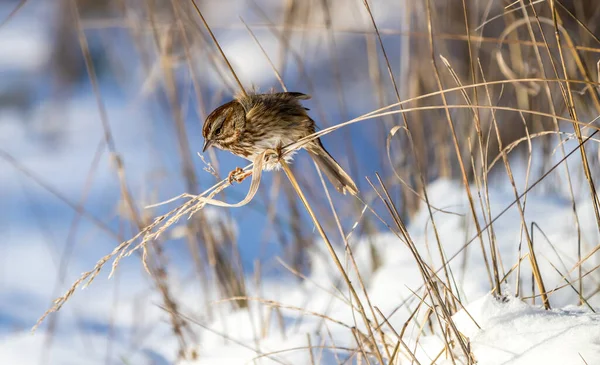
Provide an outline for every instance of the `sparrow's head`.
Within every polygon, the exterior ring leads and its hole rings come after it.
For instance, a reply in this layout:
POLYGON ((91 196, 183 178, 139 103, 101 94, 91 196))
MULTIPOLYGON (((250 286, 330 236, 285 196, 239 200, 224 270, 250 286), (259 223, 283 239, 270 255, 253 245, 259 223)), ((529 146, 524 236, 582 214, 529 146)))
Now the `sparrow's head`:
POLYGON ((203 150, 203 152, 212 145, 222 149, 228 149, 228 146, 235 143, 245 124, 246 113, 242 105, 236 101, 231 101, 215 109, 207 118, 204 124, 202 133, 205 140, 203 150))

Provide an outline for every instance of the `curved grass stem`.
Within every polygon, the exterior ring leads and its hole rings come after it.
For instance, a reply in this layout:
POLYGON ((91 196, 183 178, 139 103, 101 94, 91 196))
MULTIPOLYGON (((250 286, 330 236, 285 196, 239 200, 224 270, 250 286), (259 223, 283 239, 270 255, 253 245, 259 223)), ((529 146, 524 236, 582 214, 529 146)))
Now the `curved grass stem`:
MULTIPOLYGON (((313 222, 317 230, 325 243, 330 254, 337 268, 348 286, 353 298, 356 302, 359 311, 363 320, 370 339, 373 341, 375 337, 372 330, 370 321, 367 317, 366 312, 357 293, 354 288, 347 273, 334 249, 323 228, 317 218, 312 208, 308 202, 288 164, 282 159, 280 163, 288 179, 305 207, 313 222)), ((372 346, 379 363, 385 363, 378 346, 372 346)))

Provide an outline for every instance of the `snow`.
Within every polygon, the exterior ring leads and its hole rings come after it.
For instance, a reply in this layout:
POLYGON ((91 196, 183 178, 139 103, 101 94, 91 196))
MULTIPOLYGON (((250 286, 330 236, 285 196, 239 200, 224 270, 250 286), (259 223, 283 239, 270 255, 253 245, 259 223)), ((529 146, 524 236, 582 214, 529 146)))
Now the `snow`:
MULTIPOLYGON (((324 347, 357 348, 350 328, 356 327, 364 331, 360 316, 351 310, 347 301, 348 293, 343 284, 338 292, 333 288, 339 277, 324 249, 312 252, 313 270, 308 280, 300 282, 292 278, 262 282, 261 299, 251 303, 251 310, 239 310, 206 325, 210 330, 198 348, 201 360, 182 362, 186 364, 247 364, 259 357, 264 364, 279 363, 300 364, 309 363, 308 335, 314 347, 313 356, 322 353, 319 364, 337 364, 336 354, 343 361, 352 353, 340 350, 337 354, 324 347), (284 321, 283 331, 271 307, 279 307, 284 321), (314 313, 326 315, 329 319, 324 321, 314 313)), ((600 363, 600 317, 589 309, 565 304, 577 302, 577 294, 567 287, 550 294, 550 303, 563 307, 545 311, 538 303, 533 305, 513 296, 514 286, 505 284, 501 298, 490 294, 488 278, 477 249, 472 246, 467 273, 459 273, 458 259, 452 264, 454 274, 461 278, 458 283, 465 308, 454 315, 453 319, 459 331, 468 339, 472 353, 478 364, 584 364, 583 359, 589 364, 600 363)), ((371 273, 373 257, 366 238, 353 243, 353 251, 367 287, 371 303, 387 316, 390 324, 397 330, 401 329, 414 308, 395 310, 415 291, 419 292, 422 280, 412 257, 402 242, 392 234, 378 234, 372 238, 383 265, 371 273)), ((466 211, 464 190, 459 183, 439 180, 428 188, 433 204, 463 215, 438 214, 434 218, 447 255, 454 253, 471 237, 466 211)), ((526 210, 538 222, 569 268, 576 262, 570 204, 544 196, 530 195, 526 210)), ((498 221, 496 235, 506 267, 513 264, 519 239, 520 218, 515 208, 498 221)), ((415 353, 421 364, 430 364, 446 346, 437 333, 426 333, 420 338, 415 353)), ((409 229, 421 253, 426 253, 426 242, 433 242, 428 213, 423 209, 415 218, 409 229)), ((542 274, 548 289, 561 285, 561 279, 549 263, 557 260, 549 250, 540 248, 542 274)), ((497 212, 511 202, 511 195, 492 190, 491 212, 497 212)), ((413 349, 418 330, 412 323, 407 329, 404 340, 413 349)), ((522 291, 531 287, 528 264, 522 264, 522 291)), ((590 237, 595 236, 595 222, 589 221, 582 230, 590 237)), ((435 364, 452 364, 452 359, 443 355, 436 360, 435 364)), ((405 353, 399 364, 410 363, 411 358, 405 353)), ((580 214, 593 214, 589 207, 581 207, 580 214)), ((358 279, 354 272, 351 281, 358 287, 358 279)), ((466 363, 460 354, 456 354, 458 363, 466 363)), ((338 256, 344 258, 343 248, 338 248, 338 256)), ((597 307, 598 301, 593 299, 590 304, 597 307)), ((391 332, 384 327, 385 334, 391 336, 391 332)))
MULTIPOLYGON (((108 348, 106 335, 89 335, 79 339, 60 336, 50 339, 45 336, 35 335, 28 333, 22 333, 4 341, 0 342, 0 355, 1 363, 14 365, 23 364, 36 364, 42 362, 48 355, 52 355, 52 359, 60 359, 58 363, 62 365, 79 365, 83 364, 90 365, 105 364, 105 358, 108 348)), ((126 363, 137 364, 152 363, 153 358, 151 354, 142 354, 140 353, 134 356, 121 358, 127 361, 126 363)), ((123 347, 117 343, 112 345, 112 352, 117 354, 126 352, 123 347)))
MULTIPOLYGON (((185 315, 206 313, 206 299, 214 313, 212 320, 207 317, 196 318, 190 325, 199 335, 197 345, 190 345, 189 353, 196 352, 197 359, 180 360, 179 364, 246 364, 257 360, 261 364, 307 364, 312 362, 308 342, 313 346, 312 357, 317 364, 337 364, 353 356, 356 343, 351 327, 366 332, 358 313, 350 309, 348 291, 340 282, 322 241, 311 252, 312 272, 303 282, 292 275, 266 276, 257 287, 251 277, 246 280, 251 297, 248 310, 230 310, 227 302, 217 301, 216 291, 200 293, 188 286, 171 288, 185 315)), ((479 364, 585 364, 600 363, 600 316, 583 307, 574 307, 578 296, 568 287, 550 294, 551 311, 540 308, 539 299, 534 306, 514 297, 514 274, 503 289, 504 297, 498 298, 488 293, 489 285, 478 244, 474 242, 467 251, 465 272, 460 269, 464 258, 461 254, 451 264, 465 309, 455 314, 453 319, 458 329, 468 340, 473 355, 479 364)), ((67 305, 76 307, 77 319, 69 313, 60 321, 73 324, 87 323, 87 327, 56 333, 51 352, 52 364, 89 363, 104 363, 107 336, 89 329, 113 326, 119 331, 142 331, 160 323, 145 339, 141 351, 131 352, 127 349, 113 348, 113 359, 124 353, 143 364, 160 358, 159 364, 174 362, 177 345, 162 311, 153 304, 161 301, 155 294, 144 300, 144 272, 130 272, 137 263, 131 262, 119 270, 120 281, 137 284, 141 290, 120 293, 119 310, 109 318, 111 299, 104 294, 111 291, 111 283, 100 277, 87 291, 78 293, 67 305), (142 316, 142 324, 131 317, 132 312, 142 316), (89 343, 96 344, 91 354, 89 343), (81 345, 88 338, 88 345, 81 345)), ((402 328, 417 304, 412 292, 422 295, 422 280, 411 255, 405 244, 392 233, 380 233, 370 237, 352 238, 350 244, 371 302, 388 318, 389 324, 397 330, 402 328)), ((568 202, 547 195, 531 195, 527 199, 526 218, 538 222, 562 260, 539 240, 540 265, 547 289, 562 285, 562 280, 549 263, 563 267, 565 273, 576 261, 576 249, 571 207, 568 202)), ((469 218, 463 187, 457 182, 439 181, 427 187, 433 206, 458 214, 436 213, 434 219, 447 256, 454 254, 472 237, 473 225, 469 218)), ((43 334, 30 335, 25 331, 0 337, 0 364, 28 364, 41 357, 46 346, 43 334)), ((507 270, 516 261, 520 224, 519 212, 514 207, 495 224, 498 246, 507 270)), ((51 284, 37 281, 33 273, 24 272, 22 284, 14 283, 10 290, 39 293, 32 307, 4 303, 2 312, 21 317, 23 322, 44 310, 39 298, 48 296, 51 284)), ((403 338, 422 364, 430 364, 446 346, 437 333, 426 331, 416 340, 420 329, 411 322, 403 338)), ((420 253, 439 263, 428 212, 423 208, 412 220, 409 231, 420 253)), ((52 264, 41 245, 33 251, 19 250, 5 258, 10 272, 19 272, 17 255, 24 255, 46 272, 52 264)), ((511 193, 491 189, 490 207, 494 216, 511 201, 511 193)), ((342 246, 338 244, 336 249, 358 291, 358 278, 342 246)), ((590 241, 596 235, 594 219, 582 220, 582 234, 590 241)), ((522 295, 527 296, 531 287, 529 265, 522 264, 522 295)), ((578 214, 585 216, 593 215, 590 205, 581 203, 578 214)), ((453 364, 450 359, 443 355, 436 360, 436 364, 453 364)), ((410 357, 403 352, 397 363, 410 363, 410 357)), ((382 326, 387 338, 394 338, 388 327, 382 326)), ((584 288, 588 293, 595 281, 586 282, 584 288)), ((598 301, 595 296, 589 304, 598 308, 598 301)), ((465 360, 457 353, 457 363, 465 360)), ((332 231, 331 239, 340 242, 332 231)), ((367 303, 361 290, 361 301, 367 303)))
POLYGON ((505 364, 584 364, 583 359, 589 364, 600 364, 600 316, 588 310, 572 306, 548 311, 527 304, 515 298, 506 298, 506 302, 499 300, 491 295, 487 295, 470 304, 466 309, 481 328, 477 328, 463 310, 454 316, 455 322, 462 333, 470 339, 472 348, 479 363, 488 365, 505 364))

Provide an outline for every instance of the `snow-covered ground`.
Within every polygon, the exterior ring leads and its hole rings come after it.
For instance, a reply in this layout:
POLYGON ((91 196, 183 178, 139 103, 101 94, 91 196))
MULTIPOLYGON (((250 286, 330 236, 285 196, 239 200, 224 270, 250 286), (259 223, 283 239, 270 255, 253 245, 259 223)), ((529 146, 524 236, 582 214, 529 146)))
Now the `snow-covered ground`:
MULTIPOLYGON (((225 364, 320 364, 359 363, 352 327, 364 333, 364 323, 349 303, 349 294, 318 235, 311 256, 312 268, 306 280, 300 280, 276 263, 276 274, 266 273, 259 283, 248 273, 249 310, 232 311, 228 302, 220 302, 217 288, 201 291, 185 245, 175 238, 166 245, 171 293, 177 300, 181 314, 189 317, 188 359, 180 361, 176 355, 180 346, 170 326, 159 295, 136 257, 123 260, 114 278, 109 281, 104 271, 86 291, 78 290, 60 312, 49 317, 37 333, 29 333, 36 320, 81 272, 91 269, 95 261, 115 247, 117 241, 84 218, 72 236, 70 231, 77 217, 73 210, 4 159, 0 165, 0 364, 10 364, 225 364)), ((453 319, 480 364, 600 364, 600 318, 586 306, 575 307, 579 297, 569 285, 550 294, 551 311, 541 309, 539 301, 515 299, 516 271, 509 275, 500 298, 493 296, 478 239, 451 261, 453 277, 466 310, 459 311, 453 319)), ((89 212, 126 237, 132 233, 118 214, 119 186, 109 159, 104 150, 88 194, 84 191, 89 170, 103 136, 96 101, 88 85, 58 107, 37 99, 26 116, 9 109, 0 109, 0 147, 15 157, 22 166, 75 203, 82 202, 89 212), (41 143, 39 137, 59 125, 62 141, 54 145, 41 143)), ((159 115, 152 119, 153 107, 132 102, 143 89, 143 81, 131 76, 135 96, 128 99, 121 95, 122 90, 102 89, 118 151, 123 157, 130 187, 141 207, 151 191, 159 191, 163 200, 184 191, 172 125, 159 115)), ((400 331, 418 304, 413 292, 423 297, 422 280, 413 257, 403 241, 392 233, 383 232, 369 236, 352 235, 350 243, 372 305, 389 320, 381 327, 389 344, 398 342, 391 328, 400 331)), ((571 202, 558 193, 545 192, 536 188, 527 198, 525 216, 532 233, 543 278, 548 290, 565 285, 561 277, 577 263, 578 235, 571 202)), ((40 69, 50 56, 50 42, 41 11, 35 5, 25 8, 37 14, 31 19, 21 13, 0 30, 0 73, 4 76, 0 89, 9 88, 25 79, 34 84, 40 77, 40 69)), ((427 188, 433 206, 456 214, 433 212, 445 257, 452 257, 473 237, 474 227, 461 184, 439 180, 427 188)), ((221 2, 205 10, 245 84, 276 85, 269 65, 242 28, 236 32, 218 27, 238 20, 238 12, 220 12, 221 2)), ((421 364, 452 364, 446 353, 439 331, 419 328, 426 310, 422 307, 405 331, 403 339, 421 364)), ((493 225, 504 274, 518 262, 519 246, 523 257, 528 252, 517 208, 512 208, 493 225)), ((272 269, 272 258, 257 255, 266 218, 246 207, 229 212, 239 237, 243 261, 265 260, 272 269)), ((409 232, 421 255, 434 269, 441 263, 429 213, 424 207, 409 223, 409 232)), ((588 196, 577 194, 582 254, 589 252, 599 243, 598 229, 588 196)), ((490 216, 495 217, 515 198, 507 183, 495 181, 490 191, 490 216)), ((335 26, 369 27, 369 20, 362 11, 349 14, 347 6, 337 1, 335 26)), ((321 35, 307 39, 317 45, 303 55, 308 67, 318 71, 328 59, 321 35)), ((338 96, 327 71, 313 98, 326 105, 336 105, 338 96)), ((402 9, 374 4, 374 12, 380 26, 396 26, 402 9)), ((337 45, 349 61, 364 50, 344 34, 338 36, 337 45)), ((532 289, 530 264, 524 259, 520 271, 520 297, 529 297, 532 289)), ((359 281, 334 229, 329 234, 357 289, 359 281)), ((348 113, 355 116, 375 108, 369 97, 353 97, 348 113)), ((278 42, 264 29, 256 29, 264 46, 278 63, 278 42)), ((370 80, 357 80, 351 79, 343 88, 350 95, 362 95, 369 87, 370 80)), ((201 149, 199 121, 189 121, 189 133, 193 151, 201 149)), ((594 272, 584 278, 584 296, 593 293, 599 287, 600 276, 594 272)), ((205 85, 222 87, 222 80, 203 68, 205 85)), ((413 361, 402 346, 396 359, 403 364, 413 361)), ((398 41, 388 47, 391 60, 399 59, 398 41)), ((584 274, 596 266, 599 261, 594 256, 583 265, 584 274)), ((289 65, 286 80, 299 80, 294 67, 289 65)), ((587 302, 593 308, 600 308, 600 300, 596 294, 587 302)), ((339 113, 327 110, 330 123, 340 121, 339 113)), ((200 180, 204 187, 215 180, 205 173, 200 180)), ((576 270, 567 277, 578 290, 576 270)), ((361 174, 370 174, 379 169, 370 165, 361 174)), ((215 208, 209 216, 219 218, 223 211, 215 208)), ((233 165, 232 157, 221 153, 220 158, 233 165)), ((197 171, 204 166, 194 155, 197 171)), ((229 189, 243 193, 244 185, 229 189)), ((332 134, 326 142, 341 138, 332 134)), ((305 225, 307 236, 313 226, 305 225)), ((483 239, 489 256, 488 239, 483 239)), ((359 290, 363 304, 366 296, 359 290)), ((516 176, 525 170, 516 168, 516 176)))
MULTIPOLYGON (((339 277, 324 250, 313 254, 314 269, 309 279, 299 284, 294 279, 263 282, 252 311, 239 311, 227 315, 221 320, 208 324, 198 351, 201 360, 187 364, 243 364, 259 357, 264 364, 278 363, 299 364, 311 363, 307 340, 310 336, 315 364, 338 364, 353 355, 353 351, 340 350, 335 356, 329 347, 356 349, 356 342, 350 329, 355 326, 364 329, 358 314, 352 311, 348 303, 348 292, 342 284, 337 294, 333 288, 339 277), (284 330, 276 316, 266 309, 280 306, 284 330)), ((551 311, 541 309, 539 298, 534 306, 513 296, 515 275, 509 276, 510 285, 504 285, 504 296, 498 298, 488 293, 489 283, 477 241, 468 250, 467 266, 463 269, 464 256, 458 256, 451 265, 459 288, 462 303, 468 305, 453 317, 458 329, 469 341, 474 357, 481 364, 600 364, 600 317, 588 308, 569 305, 577 302, 577 295, 569 286, 550 294, 551 311)), ((398 308, 417 290, 423 282, 412 257, 403 243, 392 234, 381 234, 370 238, 376 250, 369 249, 367 238, 351 243, 372 303, 387 317, 389 322, 397 331, 401 329, 419 301, 398 308), (374 273, 370 271, 373 251, 377 253, 382 265, 374 273)), ((535 221, 549 239, 536 241, 542 274, 548 291, 564 283, 550 263, 565 274, 576 262, 576 237, 570 203, 547 196, 530 195, 527 202, 526 213, 528 221, 535 221)), ((472 227, 465 215, 468 211, 462 186, 454 182, 440 181, 430 186, 429 191, 433 206, 462 214, 462 216, 439 213, 434 216, 446 255, 451 256, 471 237, 472 227)), ((511 210, 496 223, 495 230, 505 270, 515 264, 520 240, 520 218, 516 208, 511 210)), ((424 333, 415 346, 418 330, 412 322, 405 333, 404 340, 416 355, 421 364, 430 364, 446 346, 438 333, 424 333)), ((422 255, 427 256, 427 244, 434 245, 434 239, 426 210, 422 210, 410 226, 410 231, 422 255)), ((584 241, 593 245, 597 236, 592 208, 583 203, 579 211, 584 241)), ((498 213, 513 200, 511 194, 491 190, 491 215, 498 213)), ((523 296, 527 296, 531 286, 529 265, 526 260, 521 272, 523 296)), ((598 279, 587 281, 583 291, 593 290, 598 279)), ((451 360, 444 355, 436 359, 436 364, 452 364, 451 360)), ((384 331, 395 344, 396 339, 386 325, 384 331)), ((411 358, 402 350, 404 360, 398 363, 411 363, 411 358)), ((597 295, 588 303, 598 308, 597 295)), ((340 248, 339 257, 345 256, 340 248)), ((357 285, 356 275, 352 282, 357 285)))
MULTIPOLYGON (((213 298, 210 304, 213 314, 213 320, 207 320, 203 296, 189 287, 174 288, 182 314, 191 317, 189 326, 197 336, 197 344, 190 344, 189 351, 196 353, 197 359, 181 360, 181 364, 246 364, 256 359, 261 364, 279 363, 290 364, 338 364, 355 355, 356 343, 351 327, 365 330, 360 317, 348 304, 349 293, 344 285, 339 285, 339 277, 321 242, 312 253, 313 268, 308 278, 302 281, 290 274, 264 278, 258 287, 250 285, 250 310, 231 311, 228 305, 213 298), (309 339, 312 346, 312 356, 308 348, 309 339)), ((539 298, 535 304, 513 297, 515 274, 510 275, 502 298, 488 294, 489 283, 478 244, 476 240, 467 250, 467 257, 461 254, 452 261, 452 268, 461 300, 467 307, 453 316, 458 329, 469 341, 470 347, 479 364, 600 364, 600 317, 585 306, 576 307, 577 294, 568 286, 550 294, 551 311, 541 309, 539 298)), ((75 306, 78 317, 64 320, 75 321, 75 330, 55 333, 50 351, 44 333, 32 335, 26 331, 0 336, 0 364, 29 364, 49 354, 52 364, 104 363, 108 347, 113 359, 122 359, 127 363, 173 363, 178 345, 165 321, 165 313, 152 303, 160 303, 156 295, 140 301, 133 293, 122 293, 116 318, 107 318, 102 314, 104 291, 109 290, 109 282, 101 280, 83 292, 79 292, 67 306, 75 306), (103 330, 112 324, 116 338, 126 331, 138 332, 150 329, 137 349, 120 347, 118 340, 109 340, 103 330), (144 318, 142 324, 134 319, 136 312, 144 318)), ((351 240, 351 245, 372 305, 384 314, 393 328, 400 330, 418 303, 411 291, 423 296, 422 280, 411 255, 403 242, 390 232, 351 240), (373 263, 378 260, 379 267, 373 272, 373 263)), ((532 194, 528 196, 526 210, 527 221, 536 221, 548 240, 535 238, 539 262, 547 290, 552 289, 564 283, 551 265, 566 273, 576 263, 577 241, 570 204, 556 197, 532 194)), ((463 186, 455 182, 438 181, 428 188, 432 205, 457 214, 436 213, 434 217, 446 256, 450 257, 472 237, 472 220, 468 218, 463 186)), ((495 223, 495 232, 505 271, 515 264, 521 235, 519 212, 514 207, 495 223)), ((415 344, 419 329, 413 320, 406 330, 404 340, 421 364, 430 364, 440 353, 445 345, 438 332, 425 330, 415 344)), ((428 211, 423 208, 410 223, 409 231, 421 255, 438 262, 428 211)), ((578 207, 585 253, 596 243, 597 232, 590 205, 583 202, 578 207)), ((511 193, 491 189, 491 215, 499 213, 512 199, 511 193)), ((531 274, 526 259, 521 270, 521 296, 530 296, 531 274)), ((585 279, 584 292, 588 293, 597 286, 597 275, 592 274, 585 279)), ((402 349, 399 363, 410 363, 410 357, 402 349)), ((347 269, 355 286, 359 282, 349 263, 347 269)), ((396 341, 395 335, 384 325, 386 339, 396 341)), ((442 354, 435 363, 452 364, 451 360, 442 354)), ((588 302, 594 308, 600 307, 597 295, 588 302)), ((592 258, 585 266, 584 273, 596 264, 592 258)), ((136 281, 125 272, 123 279, 130 284, 136 281)), ((338 256, 347 259, 342 248, 338 246, 338 256)))

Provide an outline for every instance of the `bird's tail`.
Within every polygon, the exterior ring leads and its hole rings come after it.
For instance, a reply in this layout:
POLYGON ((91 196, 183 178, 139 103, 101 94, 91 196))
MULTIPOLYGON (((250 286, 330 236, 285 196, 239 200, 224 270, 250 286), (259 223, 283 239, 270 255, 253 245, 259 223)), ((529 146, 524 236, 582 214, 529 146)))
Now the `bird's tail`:
POLYGON ((351 178, 335 160, 325 149, 319 140, 315 140, 314 142, 309 144, 306 149, 322 171, 338 191, 344 194, 347 192, 355 196, 358 192, 356 185, 351 178))

